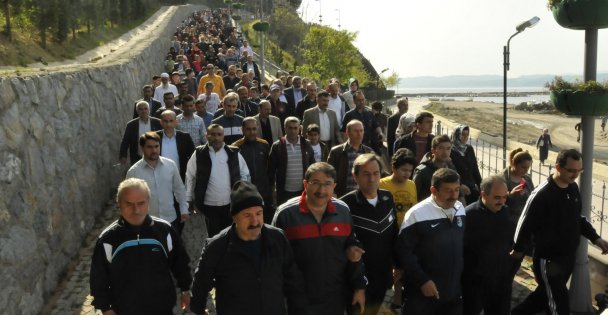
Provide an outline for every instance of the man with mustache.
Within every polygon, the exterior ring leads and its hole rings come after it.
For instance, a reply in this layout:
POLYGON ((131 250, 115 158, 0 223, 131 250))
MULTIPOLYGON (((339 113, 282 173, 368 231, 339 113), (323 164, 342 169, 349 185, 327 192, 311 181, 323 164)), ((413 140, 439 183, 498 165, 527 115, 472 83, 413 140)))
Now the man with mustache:
POLYGON ((275 227, 264 224, 263 217, 264 202, 254 184, 244 181, 237 181, 230 192, 231 203, 230 208, 233 224, 206 241, 194 277, 190 307, 195 314, 205 314, 208 293, 215 287, 216 309, 218 314, 287 314, 285 299, 290 314, 304 314, 308 302, 304 290, 304 281, 295 261, 289 242, 281 230, 275 227))
POLYGON ((440 168, 432 174, 431 185, 431 195, 414 206, 407 212, 402 223, 397 244, 397 258, 403 271, 405 301, 402 311, 403 315, 425 314, 434 315, 462 315, 462 296, 461 279, 463 267, 463 244, 465 224, 465 211, 463 205, 458 201, 460 186, 460 179, 457 172, 448 168, 440 168))
POLYGON ((297 265, 307 279, 305 287, 310 307, 310 314, 342 315, 350 305, 358 304, 362 311, 364 310, 366 281, 363 270, 362 256, 363 252, 354 234, 352 220, 348 206, 342 201, 331 197, 336 184, 336 171, 329 163, 319 162, 308 166, 303 181, 304 191, 301 196, 292 198, 278 208, 273 221, 273 225, 283 230, 294 250, 297 265))

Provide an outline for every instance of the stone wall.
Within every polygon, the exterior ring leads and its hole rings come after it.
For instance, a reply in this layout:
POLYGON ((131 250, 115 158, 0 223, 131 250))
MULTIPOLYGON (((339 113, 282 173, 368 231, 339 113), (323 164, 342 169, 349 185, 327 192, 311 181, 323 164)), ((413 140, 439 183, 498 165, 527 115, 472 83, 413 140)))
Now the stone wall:
POLYGON ((125 170, 118 163, 118 150, 125 124, 131 118, 133 101, 140 97, 141 87, 151 80, 152 75, 162 72, 162 64, 175 28, 187 15, 200 7, 180 6, 161 9, 145 23, 151 26, 144 34, 93 63, 51 68, 44 71, 0 78, 0 284, 0 314, 38 314, 46 299, 55 288, 69 262, 77 256, 83 240, 105 203, 110 199, 125 170))

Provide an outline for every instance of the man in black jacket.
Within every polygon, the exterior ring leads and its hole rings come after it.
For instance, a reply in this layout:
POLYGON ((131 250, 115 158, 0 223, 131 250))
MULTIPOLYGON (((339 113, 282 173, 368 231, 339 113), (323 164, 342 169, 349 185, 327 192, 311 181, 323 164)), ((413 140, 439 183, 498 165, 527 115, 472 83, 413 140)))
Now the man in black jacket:
POLYGON ((435 171, 445 167, 456 170, 451 162, 450 158, 452 143, 450 139, 447 135, 440 135, 433 138, 431 151, 425 155, 421 163, 414 170, 413 180, 416 185, 417 195, 417 200, 421 201, 431 195, 430 186, 431 188, 431 179, 435 171))
POLYGON ((465 214, 464 207, 458 200, 460 186, 458 172, 447 168, 442 168, 433 173, 431 188, 432 196, 421 201, 410 209, 406 214, 400 230, 397 246, 397 258, 404 271, 404 293, 406 298, 402 311, 402 315, 462 315, 462 289, 461 285, 463 265, 463 242, 465 226, 465 214))
POLYGON ((402 136, 394 143, 394 152, 400 148, 407 148, 411 150, 416 157, 418 163, 420 163, 427 152, 431 151, 431 143, 434 136, 431 132, 433 127, 433 120, 434 116, 430 112, 422 111, 417 114, 415 118, 415 123, 416 127, 413 132, 402 136))
POLYGON ((274 210, 272 196, 272 192, 269 181, 268 170, 268 159, 270 147, 268 143, 263 139, 257 137, 257 124, 254 117, 246 117, 243 121, 242 126, 244 137, 238 140, 232 144, 240 149, 240 153, 246 161, 250 173, 251 181, 257 188, 264 200, 264 222, 270 224, 274 215, 274 210))
POLYGON ((509 219, 509 208, 505 205, 508 192, 507 185, 503 177, 495 175, 483 180, 480 185, 482 198, 466 207, 466 227, 464 237, 464 256, 463 289, 464 314, 478 314, 483 310, 485 314, 510 315, 510 306, 512 283, 510 272, 511 261, 509 254, 512 244, 512 237, 513 229, 509 219))
POLYGON ((156 131, 162 129, 159 119, 150 117, 150 113, 149 104, 145 101, 139 101, 136 106, 139 117, 132 120, 127 123, 120 145, 119 156, 120 161, 123 165, 127 163, 127 151, 130 162, 130 166, 141 159, 141 155, 139 153, 139 143, 138 143, 140 135, 149 131, 156 131))
POLYGON ((145 85, 142 90, 142 99, 139 100, 135 102, 134 106, 133 115, 133 119, 137 118, 139 115, 137 111, 137 105, 141 100, 148 102, 149 106, 149 113, 155 113, 158 109, 162 107, 162 104, 157 100, 153 98, 154 90, 152 86, 150 85, 145 85))
POLYGON ((182 181, 185 183, 185 175, 188 161, 195 150, 194 144, 189 134, 175 129, 177 122, 175 113, 171 111, 166 111, 161 116, 161 124, 163 129, 156 132, 159 136, 161 140, 160 142, 161 156, 166 157, 174 161, 178 167, 182 181))
POLYGON ((92 304, 104 314, 124 315, 143 314, 153 314, 162 315, 171 314, 176 301, 175 288, 172 277, 176 279, 181 292, 181 309, 185 310, 188 306, 190 299, 189 289, 192 278, 190 274, 189 259, 179 236, 168 222, 148 215, 149 188, 145 181, 137 178, 130 178, 123 181, 118 187, 117 200, 120 212, 120 218, 105 229, 98 238, 93 254, 90 275, 90 286, 91 294, 94 298, 92 304))
MULTIPOLYGON (((394 247, 397 241, 398 231, 394 202, 391 193, 385 190, 379 190, 379 184, 382 172, 380 158, 371 152, 357 157, 354 162, 352 175, 358 185, 358 189, 345 195, 340 199, 348 205, 353 221, 353 227, 358 239, 363 245, 365 253, 362 257, 368 282, 366 289, 365 309, 363 314, 374 315, 378 313, 387 291, 392 285, 392 280, 394 264, 394 247)), ((354 314, 359 314, 355 308, 354 314)))
POLYGON ((305 314, 307 303, 304 281, 295 261, 294 255, 287 239, 280 229, 264 224, 263 219, 263 200, 254 185, 248 182, 239 181, 232 188, 230 212, 234 223, 214 237, 206 240, 195 274, 192 290, 192 301, 190 309, 197 314, 205 314, 205 308, 209 291, 215 287, 216 291, 216 307, 218 314, 284 315, 288 314, 305 314), (288 312, 285 306, 285 299, 287 299, 288 312))
POLYGON ((581 215, 582 207, 581 195, 576 180, 578 176, 583 170, 582 155, 574 149, 560 151, 555 164, 555 171, 545 182, 540 184, 532 193, 529 198, 517 225, 515 236, 515 242, 511 256, 520 260, 532 237, 534 241, 533 270, 539 286, 520 304, 512 310, 512 314, 534 314, 544 310, 551 314, 565 315, 570 313, 568 290, 566 284, 572 273, 577 251, 580 241, 580 236, 584 236, 600 248, 603 254, 608 253, 608 243, 599 236, 589 221, 581 215))

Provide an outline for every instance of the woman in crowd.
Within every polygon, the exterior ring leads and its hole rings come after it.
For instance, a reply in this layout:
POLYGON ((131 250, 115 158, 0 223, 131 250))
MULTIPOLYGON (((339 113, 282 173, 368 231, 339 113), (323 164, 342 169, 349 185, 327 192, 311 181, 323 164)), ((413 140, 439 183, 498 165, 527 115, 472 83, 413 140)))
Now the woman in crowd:
POLYGON ((552 147, 551 137, 548 133, 548 129, 545 128, 536 143, 536 146, 539 151, 539 159, 543 165, 546 158, 547 160, 549 148, 552 147))
POLYGON ((451 160, 460 176, 460 180, 462 185, 466 186, 466 188, 463 187, 466 204, 470 204, 478 200, 480 195, 479 186, 482 178, 478 166, 478 164, 473 147, 468 144, 469 136, 469 126, 463 125, 459 125, 454 130, 451 137, 452 143, 452 148, 450 156, 451 160))

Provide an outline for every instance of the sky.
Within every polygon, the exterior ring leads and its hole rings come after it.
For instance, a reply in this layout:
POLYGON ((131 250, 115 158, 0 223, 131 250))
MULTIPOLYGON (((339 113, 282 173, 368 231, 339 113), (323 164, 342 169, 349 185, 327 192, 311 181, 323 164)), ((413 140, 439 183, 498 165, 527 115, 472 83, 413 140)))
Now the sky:
MULTIPOLYGON (((420 1, 398 0, 349 1, 345 0, 304 0, 298 11, 305 21, 318 23, 321 11, 323 25, 344 29, 359 33, 355 44, 379 72, 386 68, 398 73, 400 77, 464 75, 503 75, 503 49, 509 37, 516 32, 515 26, 535 16, 540 17, 540 22, 511 39, 509 77, 537 74, 562 75, 566 74, 583 75, 584 59, 584 31, 566 29, 559 26, 546 6, 547 0, 426 0, 420 1)), ((598 38, 598 72, 608 72, 608 29, 600 30, 598 38)))

